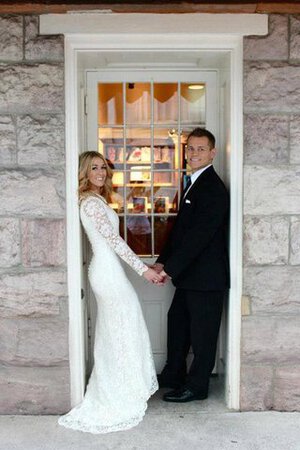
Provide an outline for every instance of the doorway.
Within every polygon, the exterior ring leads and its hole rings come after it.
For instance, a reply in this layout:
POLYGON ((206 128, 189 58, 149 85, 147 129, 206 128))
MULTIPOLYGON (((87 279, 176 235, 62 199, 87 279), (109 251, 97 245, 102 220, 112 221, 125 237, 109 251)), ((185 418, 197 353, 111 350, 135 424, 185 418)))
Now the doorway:
MULTIPOLYGON (((181 65, 180 56, 191 58, 186 65, 198 70, 218 72, 218 88, 220 103, 218 110, 219 120, 219 147, 225 150, 222 155, 225 159, 221 166, 224 171, 222 178, 231 186, 231 237, 230 258, 231 262, 232 284, 229 300, 226 327, 226 350, 224 356, 226 363, 226 377, 225 390, 227 407, 235 409, 239 409, 240 347, 240 330, 241 310, 240 305, 242 281, 242 155, 242 52, 241 39, 233 36, 213 42, 199 34, 194 34, 192 44, 189 35, 182 35, 175 51, 172 36, 151 36, 151 46, 149 42, 149 35, 145 41, 137 41, 136 36, 128 34, 112 41, 110 35, 97 35, 92 38, 88 36, 67 36, 66 41, 66 145, 67 149, 66 162, 67 171, 68 261, 68 271, 70 306, 70 349, 71 397, 73 406, 82 400, 84 393, 86 366, 85 353, 85 327, 86 302, 82 294, 82 246, 77 201, 77 182, 78 154, 85 149, 83 115, 85 107, 84 88, 86 70, 100 70, 105 64, 107 53, 133 52, 135 48, 141 54, 149 58, 150 53, 164 52, 166 64, 173 68, 172 61, 176 60, 176 68, 181 65), (175 58, 179 55, 179 61, 175 58)), ((141 67, 145 67, 145 61, 141 60, 141 67)))
MULTIPOLYGON (((186 56, 182 58, 181 65, 169 70, 163 62, 165 55, 155 53, 155 60, 149 56, 143 69, 133 68, 134 55, 131 51, 126 58, 123 51, 119 56, 123 68, 117 69, 117 53, 106 54, 106 66, 99 70, 85 70, 85 80, 86 148, 98 151, 105 157, 114 170, 112 208, 119 214, 121 235, 132 249, 148 264, 152 264, 161 251, 164 242, 178 211, 178 200, 184 187, 185 177, 190 173, 190 169, 185 163, 185 138, 191 130, 198 126, 212 130, 219 142, 219 115, 218 72, 214 70, 206 71, 187 66, 186 56), (161 67, 154 70, 150 67, 161 61, 161 67), (131 67, 126 67, 126 59, 130 56, 131 67), (113 59, 114 71, 110 68, 113 59), (184 60, 186 65, 183 71, 184 60)), ((125 263, 124 268, 140 299, 150 337, 157 373, 160 373, 166 360, 167 314, 172 298, 174 289, 171 283, 159 288, 146 284, 125 263)), ((94 334, 97 312, 93 294, 86 282, 87 326, 87 372, 89 376, 93 365, 93 350, 94 334)), ((224 355, 223 346, 219 345, 219 356, 216 366, 219 372, 224 372, 224 355)), ((225 158, 220 156, 225 150, 220 148, 220 153, 214 164, 216 171, 224 173, 221 163, 225 158)), ((89 260, 89 244, 84 240, 84 252, 89 260)), ((140 63, 141 55, 136 54, 136 65, 140 63)), ((224 335, 220 345, 225 342, 224 335)))

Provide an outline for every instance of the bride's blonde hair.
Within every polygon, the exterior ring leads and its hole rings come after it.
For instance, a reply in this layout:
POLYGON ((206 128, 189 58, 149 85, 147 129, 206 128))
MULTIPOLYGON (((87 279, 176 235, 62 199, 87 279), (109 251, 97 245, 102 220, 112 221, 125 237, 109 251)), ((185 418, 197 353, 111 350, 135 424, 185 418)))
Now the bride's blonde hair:
POLYGON ((79 178, 79 187, 78 191, 79 195, 79 201, 89 195, 94 195, 93 191, 90 190, 91 184, 88 178, 90 174, 92 166, 92 162, 94 158, 100 158, 104 164, 106 168, 107 175, 105 181, 104 186, 100 188, 100 194, 104 197, 107 202, 111 202, 112 184, 112 171, 103 155, 95 151, 86 151, 80 155, 79 160, 79 170, 78 174, 79 178))

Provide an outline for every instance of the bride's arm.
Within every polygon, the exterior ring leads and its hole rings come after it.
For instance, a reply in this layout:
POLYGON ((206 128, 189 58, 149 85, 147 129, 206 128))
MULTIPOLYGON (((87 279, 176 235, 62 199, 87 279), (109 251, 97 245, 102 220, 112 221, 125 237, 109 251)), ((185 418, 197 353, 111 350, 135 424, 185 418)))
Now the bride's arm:
POLYGON ((92 221, 97 230, 105 239, 111 248, 128 264, 141 276, 149 269, 131 249, 121 237, 115 232, 111 223, 106 213, 104 205, 100 199, 99 200, 91 196, 82 201, 81 207, 83 211, 92 221))

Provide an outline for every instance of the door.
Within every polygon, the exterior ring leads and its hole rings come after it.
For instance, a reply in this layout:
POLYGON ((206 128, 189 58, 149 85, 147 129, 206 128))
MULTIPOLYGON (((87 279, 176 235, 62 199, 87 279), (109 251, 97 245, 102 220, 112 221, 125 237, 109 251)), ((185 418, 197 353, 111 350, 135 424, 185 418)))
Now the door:
MULTIPOLYGON (((177 213, 180 194, 184 187, 185 175, 189 173, 189 168, 185 163, 185 142, 187 134, 197 126, 205 127, 212 131, 218 140, 217 71, 181 70, 132 70, 86 71, 86 149, 102 152, 114 170, 113 183, 114 190, 111 205, 120 217, 120 233, 134 251, 148 264, 153 263, 160 251, 177 213)), ((139 296, 148 328, 152 346, 157 372, 160 372, 166 360, 167 314, 171 302, 174 289, 170 282, 162 288, 147 283, 124 264, 125 269, 139 296)), ((96 309, 92 293, 89 289, 87 293, 90 329, 89 351, 90 371, 93 365, 92 354, 96 309)), ((213 165, 219 171, 219 163, 217 159, 213 165)))

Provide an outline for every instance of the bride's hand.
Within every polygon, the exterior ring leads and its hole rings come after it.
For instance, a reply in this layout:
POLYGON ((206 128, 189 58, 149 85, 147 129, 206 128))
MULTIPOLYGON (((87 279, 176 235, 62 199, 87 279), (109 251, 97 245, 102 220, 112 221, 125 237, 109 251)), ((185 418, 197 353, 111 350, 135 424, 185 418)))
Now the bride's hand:
POLYGON ((155 284, 159 284, 163 282, 163 277, 154 270, 150 268, 143 273, 143 276, 147 281, 152 282, 155 284))

